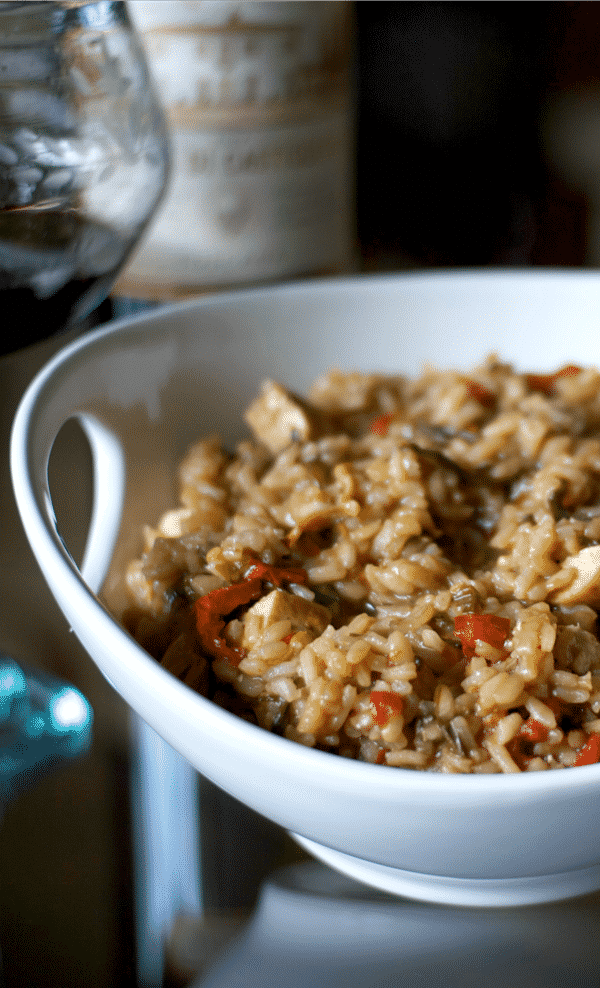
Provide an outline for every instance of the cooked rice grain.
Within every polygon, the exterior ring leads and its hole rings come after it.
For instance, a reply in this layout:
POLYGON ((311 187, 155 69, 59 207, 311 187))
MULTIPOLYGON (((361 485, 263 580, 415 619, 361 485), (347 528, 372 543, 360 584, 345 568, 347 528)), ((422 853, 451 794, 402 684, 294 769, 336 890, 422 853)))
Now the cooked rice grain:
POLYGON ((331 371, 314 383, 307 402, 268 381, 247 415, 253 435, 228 455, 214 435, 193 445, 180 467, 180 501, 143 532, 144 555, 131 562, 124 575, 131 601, 124 623, 159 662, 205 696, 289 740, 376 764, 445 773, 510 773, 572 767, 591 734, 600 734, 600 648, 596 610, 600 600, 600 496, 600 376, 594 368, 529 376, 492 357, 468 373, 427 368, 419 378, 331 371))

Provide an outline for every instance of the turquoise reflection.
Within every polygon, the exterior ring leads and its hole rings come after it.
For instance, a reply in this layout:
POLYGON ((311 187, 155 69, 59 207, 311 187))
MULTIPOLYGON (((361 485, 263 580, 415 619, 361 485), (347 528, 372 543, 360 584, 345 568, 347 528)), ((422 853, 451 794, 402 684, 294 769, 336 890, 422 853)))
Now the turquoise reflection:
POLYGON ((72 687, 66 687, 53 699, 50 708, 50 715, 53 728, 57 733, 71 732, 80 729, 87 724, 90 716, 90 708, 81 693, 72 687))
POLYGON ((0 803, 7 803, 39 780, 52 769, 64 761, 83 754, 91 743, 93 715, 91 707, 83 695, 75 688, 41 670, 17 664, 12 658, 0 655, 0 803))

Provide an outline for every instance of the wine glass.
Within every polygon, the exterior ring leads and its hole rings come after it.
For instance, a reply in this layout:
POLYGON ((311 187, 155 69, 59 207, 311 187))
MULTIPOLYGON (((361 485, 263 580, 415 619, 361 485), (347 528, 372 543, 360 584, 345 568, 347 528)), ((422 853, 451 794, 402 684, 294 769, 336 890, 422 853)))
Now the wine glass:
POLYGON ((125 3, 106 0, 47 2, 0 2, 0 284, 3 333, 0 339, 0 353, 13 351, 75 324, 101 303, 154 213, 164 191, 168 172, 168 148, 164 118, 153 88, 141 43, 130 23, 125 3))
MULTIPOLYGON (((77 656, 41 578, 20 526, 10 486, 8 459, 9 429, 18 399, 32 375, 59 344, 51 336, 61 330, 80 333, 83 319, 103 300, 154 213, 167 183, 168 153, 165 124, 149 75, 141 43, 132 29, 124 2, 0 2, 0 352, 0 556, 3 572, 0 576, 0 816, 6 801, 39 778, 45 768, 82 751, 89 740, 91 717, 85 697, 63 680, 72 678, 105 709, 109 699, 89 676, 75 672, 77 656), (75 700, 59 725, 55 704, 75 700)), ((27 848, 11 847, 12 859, 24 863, 27 884, 27 848)), ((84 441, 70 433, 61 447, 66 459, 68 447, 84 441)), ((67 494, 83 482, 81 476, 70 473, 67 494)), ((120 723, 113 704, 110 731, 117 731, 120 723)))

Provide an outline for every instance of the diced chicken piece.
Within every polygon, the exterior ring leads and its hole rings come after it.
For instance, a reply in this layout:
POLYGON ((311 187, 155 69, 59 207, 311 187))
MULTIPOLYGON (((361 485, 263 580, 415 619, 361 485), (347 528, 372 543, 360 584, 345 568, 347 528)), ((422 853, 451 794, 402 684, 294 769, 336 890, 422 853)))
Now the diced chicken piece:
POLYGON ((194 512, 192 508, 188 507, 172 509, 164 513, 159 522, 159 534, 165 537, 172 538, 178 538, 193 531, 194 525, 191 523, 194 516, 194 512))
MULTIPOLYGON (((321 376, 314 381, 309 394, 310 399, 317 407, 338 412, 367 411, 372 405, 377 387, 386 383, 386 379, 380 375, 368 374, 357 372, 345 372, 335 369, 321 376)), ((394 384, 393 379, 388 379, 388 384, 394 384)))
POLYGON ((265 444, 274 455, 281 452, 296 438, 300 441, 305 442, 313 437, 313 421, 305 405, 297 398, 291 395, 279 384, 268 381, 263 385, 262 393, 249 407, 245 414, 245 419, 257 438, 265 444))
POLYGON ((220 439, 218 435, 212 435, 197 442, 189 448, 179 468, 179 479, 182 487, 195 487, 208 483, 217 483, 223 469, 227 462, 227 456, 222 452, 220 439))
POLYGON ((314 632, 315 636, 320 635, 330 623, 331 616, 328 609, 318 604, 280 589, 275 589, 251 607, 244 618, 244 635, 242 641, 243 647, 251 648, 265 631, 277 622, 289 620, 292 626, 292 631, 307 630, 314 632))
POLYGON ((550 598, 553 603, 563 605, 586 604, 597 609, 600 605, 600 545, 585 547, 574 556, 567 558, 562 565, 563 570, 568 569, 575 569, 575 575, 572 581, 566 586, 555 591, 550 598))

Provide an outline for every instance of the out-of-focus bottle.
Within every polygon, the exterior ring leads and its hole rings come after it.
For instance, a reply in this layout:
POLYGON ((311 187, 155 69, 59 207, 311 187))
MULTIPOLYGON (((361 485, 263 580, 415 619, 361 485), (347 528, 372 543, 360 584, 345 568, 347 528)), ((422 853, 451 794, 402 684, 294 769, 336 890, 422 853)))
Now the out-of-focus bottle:
POLYGON ((123 1, 107 3, 100 0, 0 2, 0 289, 2 302, 0 354, 16 351, 81 321, 102 302, 152 216, 165 187, 167 168, 165 123, 149 78, 146 60, 123 1))
POLYGON ((353 48, 353 5, 348 2, 262 2, 129 0, 130 16, 142 37, 169 123, 173 162, 170 189, 152 225, 118 283, 116 292, 133 297, 163 300, 189 296, 218 288, 306 276, 352 271, 357 257, 355 218, 353 48))

